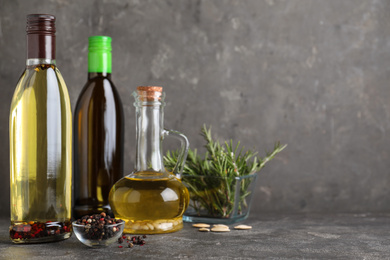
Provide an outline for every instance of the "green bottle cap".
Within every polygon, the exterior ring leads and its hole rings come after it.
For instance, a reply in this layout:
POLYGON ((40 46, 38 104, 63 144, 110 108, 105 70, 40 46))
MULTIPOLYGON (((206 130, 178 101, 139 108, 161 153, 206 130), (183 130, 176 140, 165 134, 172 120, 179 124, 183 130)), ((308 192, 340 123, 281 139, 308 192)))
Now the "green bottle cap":
POLYGON ((111 65, 112 61, 111 54, 111 37, 105 36, 93 36, 89 37, 88 70, 88 72, 107 73, 111 73, 111 65))

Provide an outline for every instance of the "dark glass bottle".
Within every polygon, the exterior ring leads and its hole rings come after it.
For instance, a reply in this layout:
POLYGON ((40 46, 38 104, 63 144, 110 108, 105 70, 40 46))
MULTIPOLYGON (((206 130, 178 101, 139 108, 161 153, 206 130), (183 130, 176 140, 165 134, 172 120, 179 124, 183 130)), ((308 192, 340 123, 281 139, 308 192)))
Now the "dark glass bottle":
POLYGON ((88 80, 81 93, 77 102, 74 115, 74 160, 75 164, 74 173, 74 217, 79 218, 84 215, 98 213, 103 211, 112 215, 108 200, 109 191, 114 183, 122 177, 123 171, 124 122, 123 109, 119 95, 111 79, 111 38, 106 36, 94 36, 89 38, 88 71, 88 80))
POLYGON ((62 240, 70 237, 72 232, 71 223, 72 158, 72 117, 69 95, 64 81, 56 65, 55 54, 55 19, 54 15, 38 14, 27 15, 27 55, 26 68, 18 82, 11 104, 9 123, 10 141, 10 196, 11 216, 10 237, 13 243, 38 243, 62 240))

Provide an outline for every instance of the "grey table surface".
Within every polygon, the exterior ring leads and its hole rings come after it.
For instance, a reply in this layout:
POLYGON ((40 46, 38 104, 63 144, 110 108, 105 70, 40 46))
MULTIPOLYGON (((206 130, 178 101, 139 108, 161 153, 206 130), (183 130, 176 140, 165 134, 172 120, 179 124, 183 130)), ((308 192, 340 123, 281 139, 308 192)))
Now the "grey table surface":
POLYGON ((157 259, 390 259, 390 214, 266 214, 259 216, 252 216, 242 223, 254 226, 251 230, 241 231, 231 229, 231 232, 219 233, 210 232, 206 233, 198 231, 187 222, 180 232, 161 235, 151 235, 146 238, 147 244, 143 246, 136 246, 132 248, 119 248, 117 243, 105 248, 93 249, 87 247, 80 243, 74 235, 68 240, 53 243, 22 245, 16 245, 11 243, 8 237, 9 219, 0 219, 0 259, 157 259))

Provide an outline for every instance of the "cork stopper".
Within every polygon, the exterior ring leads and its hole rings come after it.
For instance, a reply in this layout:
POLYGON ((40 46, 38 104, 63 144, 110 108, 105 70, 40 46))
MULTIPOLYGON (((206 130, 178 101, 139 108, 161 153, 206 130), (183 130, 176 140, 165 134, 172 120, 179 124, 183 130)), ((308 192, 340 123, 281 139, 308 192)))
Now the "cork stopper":
POLYGON ((162 92, 163 88, 160 86, 138 86, 137 89, 138 94, 141 101, 159 101, 161 100, 162 92))

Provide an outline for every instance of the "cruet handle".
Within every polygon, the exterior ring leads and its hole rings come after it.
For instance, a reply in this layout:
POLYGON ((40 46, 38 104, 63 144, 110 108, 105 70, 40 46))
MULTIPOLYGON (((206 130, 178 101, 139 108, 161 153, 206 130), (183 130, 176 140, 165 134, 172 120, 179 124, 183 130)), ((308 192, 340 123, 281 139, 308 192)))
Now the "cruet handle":
POLYGON ((172 171, 174 173, 175 173, 177 178, 180 179, 183 171, 186 160, 188 153, 189 146, 189 142, 186 136, 183 134, 179 132, 174 130, 164 129, 163 131, 163 135, 166 136, 171 136, 179 140, 180 140, 181 144, 176 164, 172 171))

